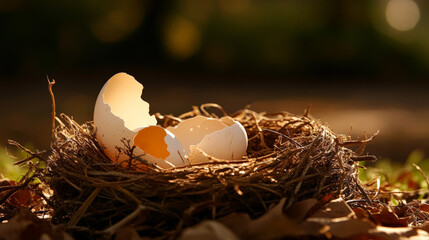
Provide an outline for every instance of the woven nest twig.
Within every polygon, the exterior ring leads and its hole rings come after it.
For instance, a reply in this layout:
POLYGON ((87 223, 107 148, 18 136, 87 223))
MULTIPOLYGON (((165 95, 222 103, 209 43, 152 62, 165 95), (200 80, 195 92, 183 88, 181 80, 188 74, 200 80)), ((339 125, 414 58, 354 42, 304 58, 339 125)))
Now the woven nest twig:
MULTIPOLYGON (((308 113, 298 116, 285 112, 273 113, 258 113, 245 109, 230 116, 245 126, 249 139, 248 154, 241 160, 232 161, 215 159, 208 163, 167 170, 162 170, 133 155, 133 148, 127 143, 122 150, 128 154, 130 162, 139 161, 146 165, 146 171, 136 171, 132 166, 126 170, 119 164, 113 163, 103 152, 95 137, 95 129, 91 122, 80 125, 71 118, 63 114, 56 119, 59 124, 53 133, 53 140, 50 153, 46 159, 47 167, 38 171, 37 176, 55 192, 48 203, 53 210, 53 223, 66 223, 69 230, 82 231, 94 234, 112 234, 120 227, 126 224, 133 224, 139 232, 147 236, 174 237, 184 228, 206 219, 215 219, 237 212, 246 212, 252 217, 257 217, 265 213, 270 205, 277 203, 282 197, 287 199, 286 207, 297 201, 308 198, 321 198, 329 194, 349 199, 365 194, 358 181, 357 161, 373 159, 373 156, 361 156, 345 146, 352 144, 364 144, 369 140, 353 141, 344 136, 337 135, 318 121, 308 117, 308 113)), ((156 114, 160 124, 164 127, 176 125, 183 119, 199 115, 218 117, 207 111, 207 107, 216 107, 221 113, 226 114, 217 104, 206 104, 178 117, 156 114)))

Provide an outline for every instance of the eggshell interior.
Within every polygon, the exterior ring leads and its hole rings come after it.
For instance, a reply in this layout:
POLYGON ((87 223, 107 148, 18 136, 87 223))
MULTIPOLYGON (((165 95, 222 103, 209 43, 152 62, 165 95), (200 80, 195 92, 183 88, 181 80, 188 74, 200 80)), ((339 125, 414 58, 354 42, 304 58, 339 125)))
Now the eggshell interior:
POLYGON ((243 126, 238 122, 228 117, 224 117, 220 119, 209 118, 202 116, 199 116, 182 121, 175 127, 168 127, 167 129, 175 135, 180 141, 185 149, 185 151, 191 164, 195 164, 210 161, 210 157, 213 157, 217 159, 234 160, 241 159, 246 153, 248 142, 247 134, 243 126))
POLYGON ((188 156, 190 153, 190 148, 186 146, 196 145, 201 142, 206 135, 225 128, 225 124, 224 124, 217 119, 204 117, 205 116, 197 116, 192 118, 184 120, 175 127, 166 127, 171 132, 177 137, 179 138, 182 144, 185 148, 185 152, 188 156))
POLYGON ((149 104, 141 99, 141 97, 143 90, 143 85, 136 81, 134 77, 125 73, 118 73, 108 80, 101 90, 96 103, 96 110, 97 108, 97 104, 103 104, 104 106, 102 110, 113 113, 117 117, 121 118, 124 123, 123 125, 130 130, 134 130, 143 126, 144 125, 156 125, 157 123, 155 116, 149 114, 149 104))
POLYGON ((162 168, 170 168, 184 166, 189 164, 186 158, 185 153, 183 147, 180 142, 172 133, 165 129, 161 127, 157 126, 147 126, 138 131, 133 140, 133 145, 137 147, 134 153, 144 159, 152 163, 156 164, 162 168))
POLYGON ((131 146, 135 145, 134 140, 136 135, 138 136, 137 141, 136 148, 134 153, 142 156, 142 158, 165 168, 171 168, 176 163, 181 166, 188 163, 183 161, 181 155, 186 156, 180 143, 171 133, 166 130, 155 126, 149 127, 157 123, 155 116, 149 114, 149 104, 141 99, 143 87, 134 77, 125 73, 118 73, 108 80, 100 92, 96 101, 94 112, 94 124, 96 128, 96 136, 98 140, 104 148, 104 151, 109 158, 116 162, 125 162, 129 157, 117 148, 125 148, 124 141, 131 146))

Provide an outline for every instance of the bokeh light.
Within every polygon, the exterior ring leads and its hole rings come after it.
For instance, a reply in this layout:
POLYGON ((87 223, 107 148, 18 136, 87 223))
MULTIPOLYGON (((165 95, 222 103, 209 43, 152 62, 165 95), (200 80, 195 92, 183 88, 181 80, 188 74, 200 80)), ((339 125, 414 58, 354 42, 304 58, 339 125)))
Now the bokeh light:
MULTIPOLYGON (((429 138, 421 122, 427 121, 429 100, 425 91, 429 86, 429 22, 426 18, 429 12, 429 0, 388 0, 366 1, 340 0, 265 0, 174 0, 170 1, 110 0, 39 1, 15 0, 0 2, 0 54, 0 89, 7 89, 0 97, 0 108, 6 114, 0 114, 0 125, 7 126, 0 130, 0 139, 4 144, 8 138, 33 141, 39 147, 41 142, 49 146, 50 100, 46 92, 46 75, 57 80, 56 91, 58 111, 73 115, 80 122, 92 119, 92 102, 104 81, 116 72, 124 71, 132 74, 144 83, 154 111, 176 114, 189 110, 189 106, 209 102, 219 103, 228 111, 234 111, 253 101, 262 101, 259 110, 285 110, 299 114, 310 103, 314 104, 314 116, 328 122, 341 134, 353 123, 356 135, 367 129, 369 134, 382 124, 380 138, 401 142, 406 149, 404 154, 420 146, 428 148, 429 138), (321 108, 320 101, 332 102, 332 106, 343 103, 345 98, 351 98, 347 108, 321 108), (400 110, 383 115, 385 106, 400 110), (302 99, 302 105, 296 105, 292 98, 302 99), (277 109, 270 108, 276 100, 280 101, 277 109), (406 127, 400 124, 407 121, 406 127)), ((377 138, 379 145, 390 149, 389 144, 377 138)), ((397 145, 392 145, 394 151, 400 152, 397 145)))
POLYGON ((192 22, 184 18, 179 16, 175 16, 168 19, 166 22, 164 30, 164 41, 167 52, 174 58, 181 60, 187 59, 196 53, 200 46, 200 33, 196 25, 192 22))
POLYGON ((420 20, 420 11, 419 7, 415 1, 411 0, 390 0, 387 5, 386 10, 386 19, 390 26, 399 31, 407 31, 413 29, 420 20))
POLYGON ((105 11, 98 17, 92 22, 91 28, 92 32, 96 38, 102 42, 110 43, 117 42, 125 38, 135 31, 141 24, 143 19, 142 2, 138 0, 123 0, 121 1, 106 1, 102 6, 107 6, 105 11))

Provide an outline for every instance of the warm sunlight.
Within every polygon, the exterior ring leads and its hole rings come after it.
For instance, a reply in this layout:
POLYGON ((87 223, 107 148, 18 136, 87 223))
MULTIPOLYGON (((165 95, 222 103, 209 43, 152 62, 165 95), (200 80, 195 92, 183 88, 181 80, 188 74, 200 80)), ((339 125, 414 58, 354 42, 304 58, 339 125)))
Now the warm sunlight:
POLYGON ((420 11, 419 7, 415 1, 411 0, 390 0, 387 5, 386 10, 386 19, 390 26, 399 31, 407 31, 413 29, 420 20, 420 11))

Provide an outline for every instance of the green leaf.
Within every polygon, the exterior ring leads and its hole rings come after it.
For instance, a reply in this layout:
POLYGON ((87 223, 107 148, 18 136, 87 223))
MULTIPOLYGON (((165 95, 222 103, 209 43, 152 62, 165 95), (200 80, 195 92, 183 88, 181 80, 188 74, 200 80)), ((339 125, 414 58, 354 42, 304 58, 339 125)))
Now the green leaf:
POLYGON ((21 151, 13 151, 11 152, 9 148, 8 148, 7 152, 5 147, 0 147, 0 174, 2 178, 7 178, 13 180, 18 181, 20 177, 24 175, 27 171, 27 167, 21 167, 13 165, 17 160, 23 159, 27 157, 25 153, 21 151), (11 155, 15 156, 17 158, 12 157, 11 155))

